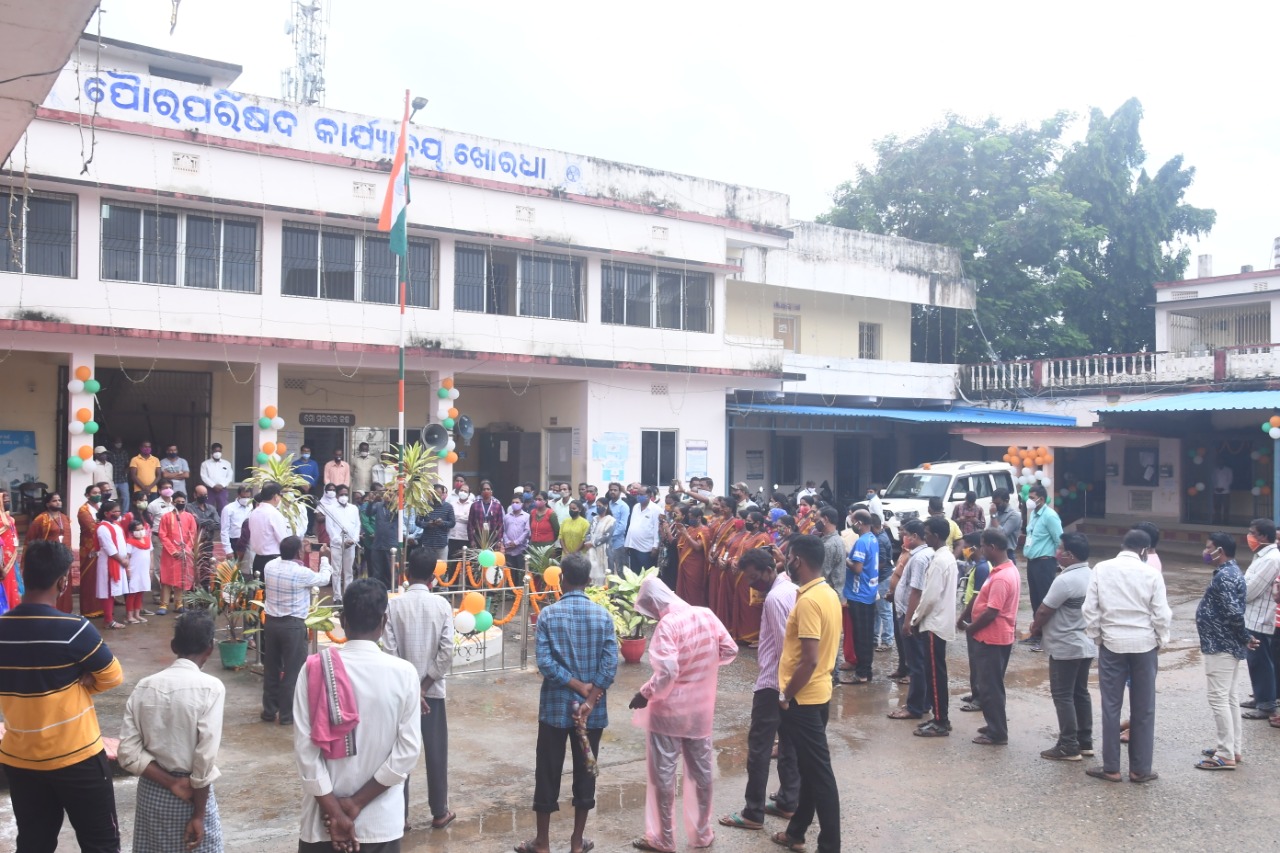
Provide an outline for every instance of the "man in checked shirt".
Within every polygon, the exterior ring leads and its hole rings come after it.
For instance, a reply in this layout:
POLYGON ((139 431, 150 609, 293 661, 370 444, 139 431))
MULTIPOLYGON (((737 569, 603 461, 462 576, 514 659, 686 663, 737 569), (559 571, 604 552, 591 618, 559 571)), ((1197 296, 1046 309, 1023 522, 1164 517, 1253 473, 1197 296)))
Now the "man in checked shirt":
POLYGON ((582 838, 589 813, 595 805, 595 777, 589 772, 585 754, 573 730, 577 722, 583 719, 592 755, 597 757, 602 730, 609 724, 605 696, 616 675, 618 646, 612 618, 604 608, 588 599, 583 591, 590 581, 590 561, 578 553, 564 558, 561 566, 563 596, 559 601, 543 609, 537 623, 537 663, 544 680, 541 688, 533 806, 537 823, 537 838, 516 845, 516 853, 550 853, 549 828, 551 815, 558 810, 566 738, 570 744, 573 766, 574 829, 570 841, 570 853, 587 853, 595 844, 582 838))

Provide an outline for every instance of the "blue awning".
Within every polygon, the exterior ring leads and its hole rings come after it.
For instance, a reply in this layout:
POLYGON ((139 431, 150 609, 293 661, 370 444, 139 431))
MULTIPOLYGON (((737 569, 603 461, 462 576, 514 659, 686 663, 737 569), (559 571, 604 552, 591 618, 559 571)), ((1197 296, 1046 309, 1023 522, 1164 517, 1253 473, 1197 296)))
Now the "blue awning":
POLYGON ((889 421, 905 423, 1011 427, 1074 427, 1078 424, 1072 417, 973 407, 953 406, 950 410, 928 409, 843 408, 819 406, 739 403, 727 407, 731 427, 787 428, 785 421, 771 426, 762 423, 770 419, 840 419, 848 423, 843 427, 849 431, 858 431, 860 421, 889 421), (747 420, 751 423, 733 423, 738 419, 747 420))
POLYGON ((1238 410, 1266 410, 1270 415, 1280 411, 1280 391, 1253 391, 1223 392, 1200 392, 1163 396, 1101 408, 1094 411, 1104 416, 1115 414, 1147 413, 1208 412, 1238 410))

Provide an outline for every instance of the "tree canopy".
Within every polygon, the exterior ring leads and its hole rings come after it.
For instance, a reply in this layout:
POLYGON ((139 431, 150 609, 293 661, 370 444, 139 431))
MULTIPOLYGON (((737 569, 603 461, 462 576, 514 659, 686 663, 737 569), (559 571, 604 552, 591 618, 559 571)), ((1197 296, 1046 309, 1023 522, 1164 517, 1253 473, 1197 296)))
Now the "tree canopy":
POLYGON ((1072 115, 1063 111, 1037 125, 1005 126, 995 118, 973 123, 951 114, 940 124, 905 141, 891 135, 875 143, 875 167, 858 167, 856 178, 837 187, 832 210, 819 219, 829 224, 950 246, 960 251, 966 273, 977 285, 976 312, 917 306, 913 314, 913 359, 921 361, 986 361, 1103 352, 1131 352, 1154 346, 1153 283, 1180 277, 1190 260, 1185 238, 1206 234, 1214 222, 1215 212, 1187 205, 1182 199, 1195 174, 1176 156, 1151 176, 1146 172, 1139 130, 1142 111, 1138 100, 1129 100, 1110 116, 1093 109, 1085 139, 1069 146, 1061 141, 1072 115))

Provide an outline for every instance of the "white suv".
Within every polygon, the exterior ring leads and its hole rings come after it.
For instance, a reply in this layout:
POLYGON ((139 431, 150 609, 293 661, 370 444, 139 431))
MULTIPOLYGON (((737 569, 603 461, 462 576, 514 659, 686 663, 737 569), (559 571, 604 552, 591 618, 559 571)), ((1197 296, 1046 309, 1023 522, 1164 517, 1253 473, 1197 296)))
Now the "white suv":
POLYGON ((954 507, 962 503, 967 492, 972 491, 977 495, 977 502, 989 520, 991 512, 991 496, 997 488, 1006 489, 1010 495, 1010 505, 1017 510, 1019 503, 1013 467, 1001 462, 942 462, 898 472, 887 488, 881 491, 881 504, 884 511, 885 523, 896 543, 901 541, 900 526, 908 520, 927 517, 929 498, 940 497, 943 501, 945 515, 949 518, 954 507))

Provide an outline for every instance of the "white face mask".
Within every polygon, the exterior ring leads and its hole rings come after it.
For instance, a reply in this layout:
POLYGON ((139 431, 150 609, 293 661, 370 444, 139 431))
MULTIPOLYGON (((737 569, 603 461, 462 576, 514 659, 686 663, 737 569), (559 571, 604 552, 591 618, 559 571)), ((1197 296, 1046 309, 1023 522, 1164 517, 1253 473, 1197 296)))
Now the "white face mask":
POLYGON ((222 457, 222 453, 220 451, 212 452, 212 459, 216 461, 220 461, 222 457))
POLYGON ((366 458, 370 455, 368 451, 360 451, 359 454, 360 458, 366 458))
POLYGON ((1029 510, 1034 511, 1038 505, 1037 501, 1033 498, 1027 498, 1027 506, 1029 510))
POLYGON ((247 497, 241 497, 236 500, 240 506, 245 507, 249 506, 251 499, 247 497))
POLYGON ((466 491, 459 491, 458 496, 461 501, 465 501, 469 499, 470 493, 466 491))
POLYGON ((336 490, 326 490, 325 495, 328 498, 332 498, 336 497, 336 490))
POLYGON ((348 504, 350 498, 346 495, 342 495, 337 498, 339 504, 344 506, 348 504))

